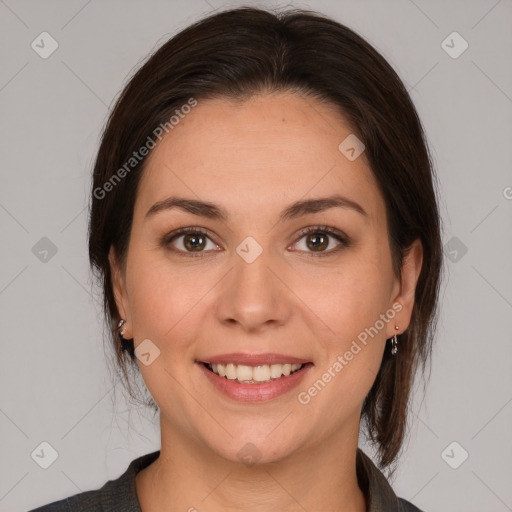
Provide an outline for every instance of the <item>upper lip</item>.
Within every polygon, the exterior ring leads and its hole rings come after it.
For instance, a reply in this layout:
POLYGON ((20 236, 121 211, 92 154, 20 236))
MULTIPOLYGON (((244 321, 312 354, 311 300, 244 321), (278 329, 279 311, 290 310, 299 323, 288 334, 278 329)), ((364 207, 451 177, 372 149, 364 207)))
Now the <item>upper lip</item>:
POLYGON ((221 364, 228 364, 230 363, 238 365, 257 366, 277 364, 305 364, 310 361, 304 359, 282 354, 270 353, 257 354, 237 353, 231 353, 229 354, 222 354, 204 358, 198 361, 202 363, 221 364))

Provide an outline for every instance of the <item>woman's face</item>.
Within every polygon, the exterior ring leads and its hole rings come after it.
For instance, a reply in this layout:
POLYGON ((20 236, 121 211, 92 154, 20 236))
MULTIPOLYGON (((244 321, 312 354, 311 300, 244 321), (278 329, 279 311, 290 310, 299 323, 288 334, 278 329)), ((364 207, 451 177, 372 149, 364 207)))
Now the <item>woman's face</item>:
MULTIPOLYGON (((151 152, 138 190, 126 263, 114 282, 120 316, 128 321, 125 337, 134 337, 139 366, 150 393, 160 408, 162 440, 181 438, 210 454, 234 461, 273 461, 313 448, 328 439, 356 443, 362 404, 377 375, 387 339, 405 330, 409 323, 416 281, 421 265, 421 244, 406 258, 401 282, 393 275, 384 202, 363 152, 358 158, 352 138, 338 147, 353 132, 332 107, 291 93, 257 96, 241 104, 225 100, 203 100, 173 128, 151 152), (172 198, 197 202, 186 207, 171 206, 172 198), (179 228, 190 228, 190 233, 175 234, 179 228), (330 202, 307 203, 336 197, 330 202)), ((116 269, 114 253, 110 261, 116 269)))

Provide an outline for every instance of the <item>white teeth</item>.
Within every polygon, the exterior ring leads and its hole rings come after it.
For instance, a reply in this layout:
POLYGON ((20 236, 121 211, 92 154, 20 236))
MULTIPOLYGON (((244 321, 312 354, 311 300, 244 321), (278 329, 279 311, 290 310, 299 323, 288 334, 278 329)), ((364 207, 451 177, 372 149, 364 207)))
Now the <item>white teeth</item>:
POLYGON ((235 380, 237 377, 237 372, 236 365, 230 363, 226 365, 226 377, 231 380, 235 380))
POLYGON ((245 365, 236 365, 231 363, 225 364, 218 363, 209 365, 212 371, 217 374, 230 380, 237 380, 240 382, 265 382, 285 376, 287 376, 301 368, 301 364, 282 364, 262 365, 253 367, 245 365))
POLYGON ((252 379, 258 382, 264 382, 270 380, 271 376, 270 367, 267 365, 262 365, 264 366, 259 366, 255 367, 252 371, 253 375, 252 379))
POLYGON ((274 365, 270 365, 270 374, 272 378, 277 378, 281 377, 282 373, 282 365, 280 364, 276 364, 274 365))
POLYGON ((248 381, 253 379, 253 371, 252 367, 243 365, 238 365, 237 368, 236 372, 236 376, 239 381, 248 381))

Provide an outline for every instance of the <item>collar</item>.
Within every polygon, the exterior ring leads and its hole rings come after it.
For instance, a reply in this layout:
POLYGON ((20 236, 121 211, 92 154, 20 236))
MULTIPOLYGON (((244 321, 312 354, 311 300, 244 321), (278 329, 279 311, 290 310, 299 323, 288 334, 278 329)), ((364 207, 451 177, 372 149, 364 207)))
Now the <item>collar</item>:
POLYGON ((359 486, 365 495, 367 503, 367 512, 401 512, 403 509, 400 502, 386 478, 369 457, 358 447, 356 458, 356 469, 358 482, 359 486))
MULTIPOLYGON (((356 456, 356 470, 358 483, 366 498, 367 504, 367 512, 422 512, 408 502, 397 497, 386 478, 373 462, 359 447, 356 456)), ((158 458, 160 451, 156 451, 142 456, 132 461, 127 469, 118 479, 107 482, 102 489, 102 505, 105 510, 118 510, 112 500, 112 496, 123 496, 122 512, 142 512, 137 497, 135 483, 135 477, 139 471, 148 466, 158 458)), ((121 505, 118 500, 117 505, 121 505)))

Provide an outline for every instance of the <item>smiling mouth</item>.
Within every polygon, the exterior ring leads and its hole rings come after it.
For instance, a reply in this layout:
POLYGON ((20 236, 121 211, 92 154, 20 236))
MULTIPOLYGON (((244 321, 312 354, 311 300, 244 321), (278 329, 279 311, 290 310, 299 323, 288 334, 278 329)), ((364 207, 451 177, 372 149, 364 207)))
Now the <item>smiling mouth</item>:
POLYGON ((247 384, 259 384, 271 382, 283 378, 300 371, 304 367, 312 363, 300 364, 294 364, 290 363, 284 364, 276 364, 252 366, 238 364, 205 363, 201 363, 210 371, 227 380, 247 384))

